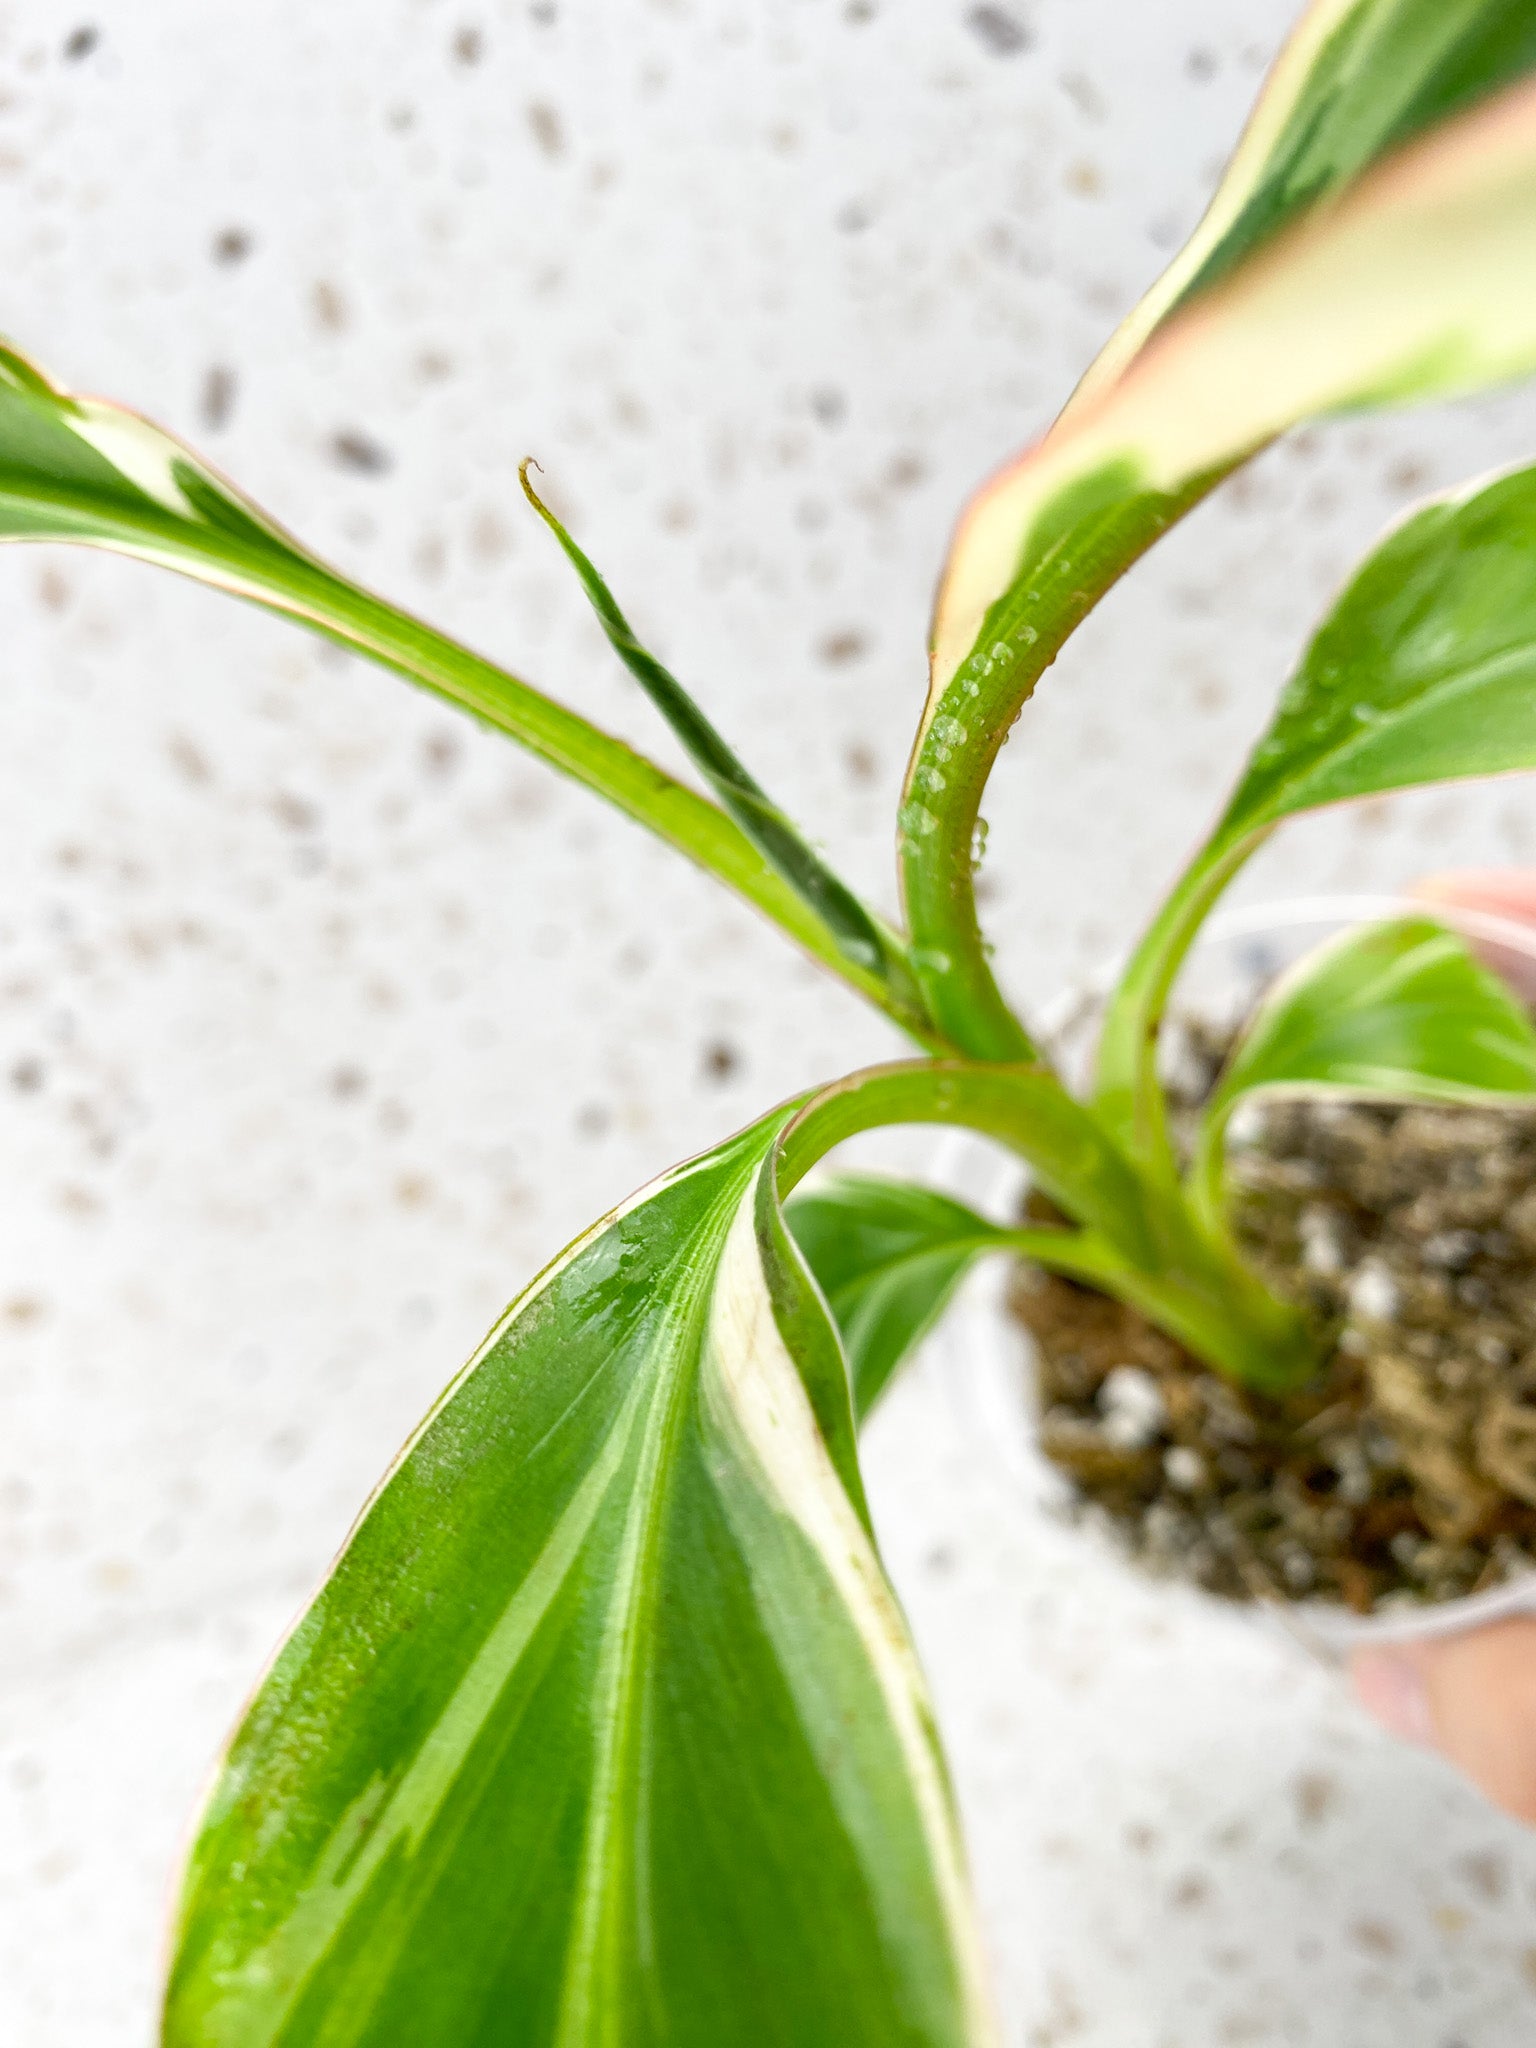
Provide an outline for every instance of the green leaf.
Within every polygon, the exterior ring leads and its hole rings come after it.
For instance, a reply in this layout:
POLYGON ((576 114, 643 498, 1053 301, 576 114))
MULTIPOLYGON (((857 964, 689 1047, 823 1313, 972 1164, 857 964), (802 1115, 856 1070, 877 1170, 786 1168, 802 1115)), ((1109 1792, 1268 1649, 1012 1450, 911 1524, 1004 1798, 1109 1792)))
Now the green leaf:
POLYGON ((1502 981, 1476 959, 1462 939, 1428 916, 1407 916, 1345 934, 1314 951, 1274 984, 1243 1033, 1203 1117, 1199 1179, 1210 1207, 1223 1131, 1239 1098, 1256 1090, 1297 1089, 1444 1101, 1536 1094, 1536 1026, 1502 981))
POLYGON ((214 1789, 187 1875, 165 2018, 167 2048, 491 2048, 511 2041, 565 2048, 770 2048, 957 2048, 990 2040, 962 1860, 922 1679, 869 1535, 852 1455, 852 1418, 837 1340, 778 1219, 775 1147, 793 1112, 781 1111, 649 1188, 575 1244, 516 1304, 395 1466, 250 1708, 214 1789))
POLYGON ((1349 409, 1457 395, 1528 372, 1536 355, 1536 37, 1508 6, 1342 7, 1330 1, 1310 15, 1239 153, 1232 183, 1191 259, 1115 339, 1050 432, 981 491, 962 518, 941 585, 933 624, 931 686, 903 805, 904 881, 915 962, 931 1012, 950 1041, 977 1058, 1020 1056, 975 923, 971 852, 982 792, 996 753, 1037 681, 1085 614, 1133 561, 1231 469, 1299 420, 1349 409))
POLYGON ((1209 1109, 1217 1117, 1241 1094, 1259 1088, 1305 1084, 1359 1092, 1466 1099, 1492 1094, 1527 1094, 1536 1088, 1536 1027, 1502 980, 1476 959, 1462 938, 1428 916, 1410 915, 1351 932, 1317 949, 1276 983, 1242 1034, 1209 1109))
POLYGON ((847 1359, 856 1414, 868 1414, 903 1361, 936 1323, 966 1273, 984 1251, 1009 1248, 1012 1236, 949 1197, 924 1187, 882 1178, 849 1174, 831 1177, 792 1198, 785 1211, 789 1227, 835 1317, 847 1359))
POLYGON ((1353 578, 1307 650, 1215 831, 1176 887, 1133 961, 1107 1019, 1099 1071, 1099 1102, 1118 1127, 1129 1127, 1137 1089, 1145 1113, 1153 1033, 1177 966, 1218 894, 1278 822, 1308 809, 1402 787, 1536 765, 1536 470, 1528 466, 1432 500, 1391 531, 1353 578))
MULTIPOLYGON (((975 499, 959 529, 940 593, 934 629, 934 690, 943 692, 965 663, 993 659, 988 613, 1057 551, 1087 543, 1108 515, 1123 516, 1138 496, 1152 507, 1206 482, 1299 420, 1344 408, 1452 395, 1522 374, 1536 362, 1536 90, 1528 80, 1432 128, 1272 237, 1245 244, 1243 260, 1174 310, 1112 377, 1092 376, 1049 435, 975 499)), ((1525 70, 1536 64, 1536 39, 1524 34, 1525 70)), ((1447 80, 1437 72, 1426 82, 1426 106, 1447 80)))
POLYGON ((1081 397, 1115 378, 1173 308, 1227 274, 1277 232, 1344 193, 1374 162, 1536 70, 1536 18, 1526 0, 1315 0, 1291 34, 1268 78, 1235 155, 1193 237, 1098 358, 1080 390, 1081 397))
POLYGON ((570 560, 610 644, 666 721, 729 814, 777 872, 825 925, 854 964, 886 981, 910 1005, 918 1002, 901 940, 884 928, 830 869, 748 771, 675 676, 642 645, 596 567, 538 495, 529 478, 529 461, 519 469, 524 493, 570 560))
MULTIPOLYGON (((873 1546, 858 1472, 849 1377, 833 1324, 785 1225, 780 1202, 833 1144, 880 1123, 962 1123, 1014 1148, 1089 1228, 1047 1234, 1072 1270, 1157 1295, 1156 1249, 1133 1176, 1081 1107, 1041 1070, 917 1063, 872 1070, 773 1114, 645 1191, 586 1234, 518 1300, 403 1453, 249 1708, 214 1786, 185 1877, 164 2024, 165 2048, 501 2048, 508 2040, 580 2048, 979 2048, 992 2040, 961 1853, 922 1678, 873 1546)), ((1255 1338, 1226 1293, 1176 1285, 1149 1304, 1221 1349, 1255 1338)))
POLYGON ((1245 771, 1217 833, 1223 844, 1316 806, 1397 788, 1536 765, 1536 468, 1526 467, 1440 497, 1413 513, 1383 541, 1355 576, 1312 643, 1245 771))
POLYGON ((639 754, 517 678, 341 577, 311 554, 183 445, 137 414, 61 391, 21 355, 0 344, 0 540, 77 542, 103 547, 175 570, 274 610, 381 663, 515 739, 544 761, 602 796, 725 883, 927 1045, 934 1037, 919 1004, 904 1004, 883 975, 854 961, 825 923, 730 816, 639 754))

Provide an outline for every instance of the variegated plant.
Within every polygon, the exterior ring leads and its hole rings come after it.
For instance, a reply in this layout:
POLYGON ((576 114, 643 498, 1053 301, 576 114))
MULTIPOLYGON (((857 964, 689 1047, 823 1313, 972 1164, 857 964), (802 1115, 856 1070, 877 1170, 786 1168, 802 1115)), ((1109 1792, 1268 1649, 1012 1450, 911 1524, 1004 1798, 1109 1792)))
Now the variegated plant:
POLYGON ((1536 765, 1536 469, 1515 470, 1413 512, 1362 567, 1305 653, 1235 791, 1109 1000, 1091 1100, 1070 1093, 994 981, 972 887, 978 808, 994 756, 1034 685, 1078 622, 1148 546, 1238 465, 1303 418, 1465 392, 1536 368, 1536 9, 1529 0, 1316 0, 1286 48, 1196 237, 1109 344, 1051 430, 980 493, 961 524, 937 600, 931 684, 898 825, 905 931, 865 907, 761 789, 680 685, 639 645, 595 569, 551 518, 613 643, 701 771, 701 794, 500 668, 336 575, 169 436, 119 408, 66 395, 15 353, 0 353, 0 537, 101 545, 179 570, 296 618, 491 723, 688 854, 893 1020, 921 1055, 788 1103, 614 1210, 529 1286, 406 1448, 249 1708, 211 1793, 182 1888, 163 2030, 178 2048, 967 2048, 994 2038, 960 1843, 924 1688, 872 1534, 859 1474, 856 1425, 979 1253, 1014 1249, 1136 1305, 1216 1367, 1260 1389, 1296 1385, 1319 1363, 1302 1319, 1243 1266, 1223 1220, 1222 1131, 1243 1094, 1296 1084, 1446 1097, 1536 1090, 1536 1031, 1500 984, 1429 918, 1401 918, 1306 961, 1265 998, 1213 1094, 1192 1159, 1176 1157, 1155 1061, 1163 1004, 1202 918, 1252 851, 1287 816, 1391 787, 1536 765), (1014 1150, 1069 1223, 1010 1230, 925 1190, 846 1178, 791 1192, 838 1141, 877 1124, 962 1124, 1014 1150))

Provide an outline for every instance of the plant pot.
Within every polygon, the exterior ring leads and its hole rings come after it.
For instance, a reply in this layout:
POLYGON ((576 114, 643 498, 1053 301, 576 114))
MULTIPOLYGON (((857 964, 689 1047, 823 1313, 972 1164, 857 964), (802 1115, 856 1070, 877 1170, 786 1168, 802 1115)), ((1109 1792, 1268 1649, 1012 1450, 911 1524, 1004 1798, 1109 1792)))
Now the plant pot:
MULTIPOLYGON (((1385 1444, 1377 1477, 1365 1477, 1369 1509, 1332 1508, 1352 1532, 1389 1511, 1406 1522, 1390 1540, 1392 1563, 1383 1574, 1381 1542, 1376 1541, 1374 1572, 1362 1565, 1349 1578, 1348 1592, 1380 1587, 1397 1570, 1403 1582, 1356 1600, 1357 1612, 1334 1585, 1322 1600, 1302 1586, 1289 1586, 1253 1552, 1220 1566, 1228 1578, 1242 1566, 1243 1586, 1222 1589, 1250 1601, 1319 1656, 1338 1662, 1359 1644, 1454 1632, 1512 1613, 1536 1612, 1536 1501, 1506 1493, 1486 1473, 1467 1471, 1467 1487, 1488 1489, 1486 1514, 1495 1530, 1502 1518, 1513 1532, 1444 1542, 1430 1530, 1415 1534, 1425 1497, 1416 1472, 1442 1454, 1438 1440, 1413 1441, 1413 1429, 1393 1419, 1403 1411, 1378 1407, 1377 1396, 1397 1398, 1382 1355, 1370 1360, 1365 1413, 1367 1442, 1385 1444), (1500 1581, 1448 1596, 1443 1588, 1494 1574, 1500 1581), (1415 1472, 1401 1473, 1392 1465, 1406 1443, 1417 1462, 1415 1472), (1413 1579, 1419 1560, 1433 1556, 1448 1562, 1413 1579), (1393 1493, 1389 1503, 1371 1498, 1372 1485, 1393 1493)), ((1322 940, 1363 924, 1424 906, 1377 898, 1312 898, 1228 913, 1212 921, 1183 974, 1173 1007, 1175 1059, 1182 1020, 1193 1020, 1205 1035, 1226 1033, 1241 1023, 1268 980, 1322 940)), ((1009 1308, 1007 1273, 996 1267, 968 1287, 938 1339, 991 1458, 1004 1458, 1021 1482, 1032 1464, 1029 1442, 1039 1420, 1040 1352, 1032 1375, 1027 1362, 1031 1340, 1009 1308)), ((949 1133, 931 1155, 930 1176, 960 1198, 997 1219, 1016 1219, 1027 1188, 1022 1167, 988 1144, 963 1133, 949 1133)), ((1289 1114, 1293 1125, 1314 1117, 1355 1118, 1360 1127, 1380 1127, 1385 1144, 1443 1133, 1453 1178, 1459 1132, 1476 1142, 1481 1127, 1466 1121, 1491 1112, 1442 1106, 1409 1127, 1400 1108, 1375 1102, 1368 1109, 1335 1099, 1326 1111, 1315 1105, 1289 1114)), ((1501 918, 1450 911, 1435 913, 1465 936, 1514 986, 1536 993, 1536 932, 1501 918)), ((1084 989, 1060 1000, 1046 1018, 1046 1039, 1074 1086, 1084 1085, 1102 999, 1113 977, 1108 971, 1084 989)), ((1461 1291, 1475 1295, 1486 1246, 1505 1234, 1494 1228, 1437 1234, 1473 1241, 1470 1269, 1460 1279, 1446 1272, 1447 1245, 1426 1239, 1440 1265, 1425 1264, 1421 1285, 1408 1288, 1409 1299, 1450 1300, 1449 1317, 1461 1315, 1461 1291)), ((1354 1234, 1353 1261, 1326 1284, 1362 1289, 1376 1253, 1369 1212, 1354 1234)), ((1490 1113, 1506 1119, 1509 1145, 1532 1143, 1510 1157, 1530 1161, 1531 1187, 1536 1189, 1536 1126, 1527 1112, 1500 1109, 1490 1113)), ((1399 1200, 1381 1211, 1382 1241, 1403 1271, 1402 1217, 1414 1213, 1399 1200)), ((1208 1500, 1190 1499, 1185 1519, 1193 1526, 1203 1514, 1231 1546, 1234 1517, 1208 1500)), ((1105 1511, 1092 1483, 1076 1484, 1061 1471, 1058 1490, 1065 1504, 1105 1511)), ((1512 1288, 1519 1292, 1528 1266, 1536 1290, 1536 1246, 1507 1253, 1512 1288)), ((1378 1353, 1425 1340, 1422 1332, 1394 1329, 1374 1339, 1378 1353)), ((1454 1425, 1458 1402, 1496 1397, 1484 1387, 1482 1394, 1445 1395, 1454 1425)), ((1536 1296, 1535 1290, 1522 1353, 1536 1348, 1536 1296)), ((1430 1376, 1450 1368, 1416 1365, 1405 1356, 1401 1371, 1430 1376)), ((1312 1512, 1311 1497, 1300 1498, 1292 1487, 1299 1517, 1312 1512)), ((1506 1370, 1485 1363, 1477 1369, 1487 1381, 1506 1370)), ((1148 1379, 1145 1371, 1132 1365, 1125 1386, 1148 1379)), ((1424 1200, 1452 1203, 1452 1196, 1429 1190, 1424 1200)), ((1433 1341, 1454 1349, 1457 1338, 1449 1332, 1433 1341)), ((1297 1463, 1313 1459, 1312 1450, 1301 1451, 1298 1432, 1297 1463)), ((1173 1443, 1160 1456, 1188 1455, 1173 1443)), ((1493 1200, 1486 1187, 1468 1203, 1493 1200)), ((1324 1517, 1330 1505, 1325 1497, 1315 1512, 1324 1517)), ((1046 1423, 1059 1422, 1060 1410, 1052 1409, 1046 1423)), ((1417 1160, 1410 1143, 1401 1156, 1417 1160)), ((1496 1321, 1491 1311, 1483 1319, 1491 1329, 1496 1321)), ((1043 1378, 1052 1380, 1047 1356, 1043 1378)), ((1211 1457, 1226 1455, 1212 1444, 1211 1457)))

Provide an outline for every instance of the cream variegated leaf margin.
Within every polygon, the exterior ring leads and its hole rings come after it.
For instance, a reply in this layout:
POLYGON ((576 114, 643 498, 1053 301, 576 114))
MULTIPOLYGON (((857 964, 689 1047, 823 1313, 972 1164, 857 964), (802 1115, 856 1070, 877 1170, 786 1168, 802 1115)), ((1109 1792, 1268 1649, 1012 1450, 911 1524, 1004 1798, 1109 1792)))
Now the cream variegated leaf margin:
POLYGON ((1380 157, 1536 70, 1536 12, 1526 0, 1314 0, 1283 46, 1214 197, 1191 239, 1097 357, 1072 399, 1073 408, 1085 403, 1117 379, 1172 308, 1234 266, 1282 227, 1333 202, 1380 157))
POLYGON ((1281 56, 1230 170, 1192 244, 1110 343, 1050 432, 981 490, 960 523, 939 592, 931 635, 930 685, 910 764, 900 821, 902 876, 913 962, 928 1011, 951 1044, 973 1058, 1019 1061, 1035 1048, 997 984, 977 920, 974 879, 981 848, 980 809, 992 763, 1025 702, 1072 633, 1118 578, 1231 469, 1300 419, 1365 405, 1453 394, 1524 372, 1536 361, 1536 9, 1512 0, 1316 0, 1281 56))
POLYGON ((1097 478, 1110 480, 1102 495, 1130 500, 1142 494, 1173 498, 1199 478, 1218 472, 1299 420, 1352 407, 1451 396, 1517 376, 1536 365, 1536 86, 1523 85, 1418 142, 1373 171, 1324 215, 1288 230, 1218 285, 1190 300, 1160 327, 1117 379, 1069 410, 1047 438, 977 497, 961 525, 941 588, 934 627, 933 688, 936 700, 976 646, 991 607, 1028 575, 1037 548, 1061 537, 1052 512, 1097 478))
POLYGON ((920 1671, 870 1536, 857 1475, 846 1374, 825 1310, 785 1236, 774 1177, 791 1107, 660 1181, 595 1228, 523 1295, 402 1456, 250 1708, 216 1783, 187 1874, 165 2020, 167 2048, 398 2048, 403 2041, 501 2048, 509 2039, 566 2048, 714 2048, 780 2041, 801 2048, 979 2048, 994 2040, 950 1794, 920 1671))
POLYGON ((64 391, 17 351, 0 344, 0 541, 71 542, 106 548, 189 576, 275 611, 384 665, 513 738, 553 767, 593 790, 719 878, 926 1043, 925 1021, 906 988, 896 941, 872 920, 866 922, 880 960, 872 967, 786 873, 719 807, 625 744, 505 670, 347 579, 311 553, 185 445, 133 411, 64 391))

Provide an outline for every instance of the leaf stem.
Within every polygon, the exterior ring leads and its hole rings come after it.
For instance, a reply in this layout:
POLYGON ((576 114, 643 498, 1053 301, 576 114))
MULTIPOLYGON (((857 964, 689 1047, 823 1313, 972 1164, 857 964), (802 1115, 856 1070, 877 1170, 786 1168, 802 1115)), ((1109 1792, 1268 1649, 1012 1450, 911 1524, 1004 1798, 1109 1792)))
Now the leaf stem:
POLYGON ((1247 1386, 1274 1393, 1306 1382, 1320 1362, 1300 1312, 1271 1293, 1228 1245, 1206 1236, 1178 1190, 1155 1181, 1129 1163, 1093 1115, 1039 1064, 926 1062, 870 1069, 820 1092, 788 1126, 780 1140, 774 1169, 781 1199, 832 1146, 864 1130, 892 1124, 943 1123, 971 1128, 1005 1145, 1027 1163, 1037 1184, 1081 1227, 1076 1230, 1019 1232, 1017 1247, 1045 1265, 1092 1284, 1144 1313, 1217 1369, 1247 1386))
MULTIPOLYGON (((190 539, 187 523, 147 502, 124 515, 64 488, 41 488, 29 477, 25 491, 29 509, 46 499, 50 522, 44 538, 98 545, 206 581, 290 619, 392 670, 514 739, 547 764, 592 790, 709 873, 776 925, 801 949, 882 1011, 924 1050, 946 1051, 947 1041, 928 1018, 913 980, 905 985, 853 959, 827 924, 727 813, 624 743, 443 633, 342 577, 279 534, 262 532, 254 523, 198 526, 190 539)), ((882 948, 890 957, 906 955, 901 939, 882 924, 882 948)), ((8 493, 0 474, 0 507, 8 493)))
POLYGON ((677 678, 642 644, 599 571, 534 488, 528 472, 538 465, 529 459, 519 466, 523 492, 572 564, 610 645, 668 724, 724 808, 772 866, 819 917, 854 964, 876 973, 909 1008, 922 1008, 904 942, 886 928, 833 871, 749 771, 677 678))
POLYGON ((1220 479, 1210 473, 1171 495, 1125 487, 1107 500, 1093 478, 1080 516, 1066 515, 1059 530, 989 611, 970 655, 933 695, 911 758, 900 821, 902 876, 913 962, 934 1020, 947 1039, 971 1058, 1013 1062, 1035 1056, 1034 1044, 997 986, 979 924, 974 885, 980 804, 996 758, 1023 706, 1073 631, 1135 560, 1220 479))
POLYGON ((1157 1072, 1158 1040, 1167 1000, 1180 969, 1213 906, 1268 833, 1260 832, 1223 845, 1219 838, 1207 845, 1183 873, 1135 950, 1106 1005, 1096 1061, 1094 1105, 1109 1128, 1131 1152, 1167 1177, 1176 1177, 1165 1098, 1157 1072))

